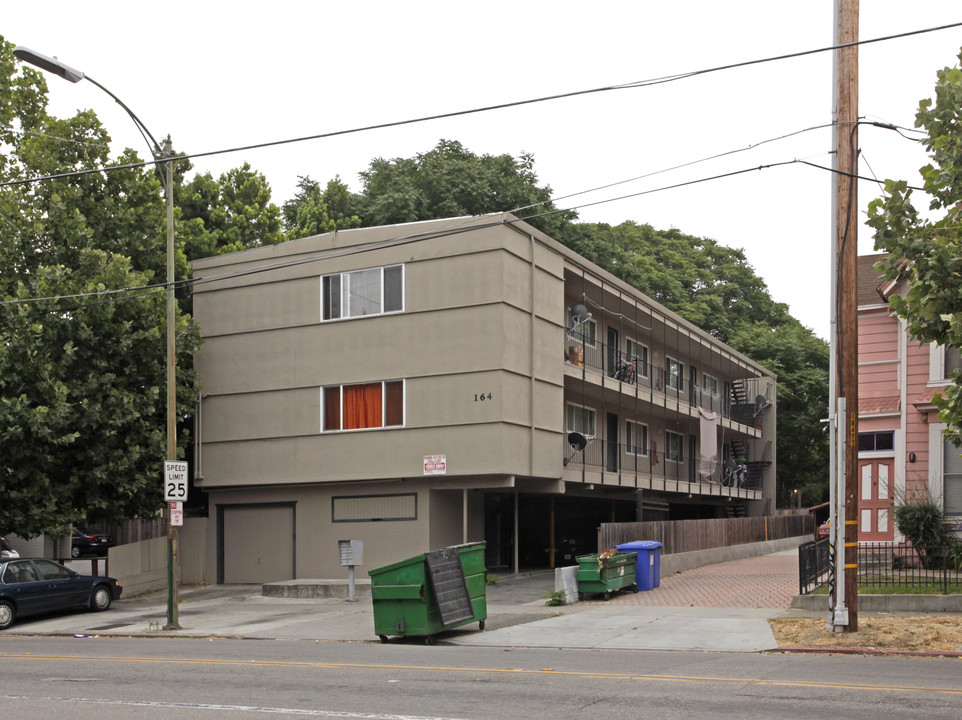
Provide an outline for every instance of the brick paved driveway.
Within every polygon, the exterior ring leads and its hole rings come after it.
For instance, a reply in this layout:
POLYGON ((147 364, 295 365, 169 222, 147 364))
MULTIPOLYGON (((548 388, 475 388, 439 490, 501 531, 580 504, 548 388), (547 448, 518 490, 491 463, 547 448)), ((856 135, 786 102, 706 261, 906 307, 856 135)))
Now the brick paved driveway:
MULTIPOLYGON (((788 552, 708 565, 661 578, 659 587, 636 593, 622 591, 614 594, 606 604, 616 606, 712 607, 745 608, 789 608, 794 595, 798 593, 798 565, 797 552, 788 552)), ((588 601, 606 603, 599 594, 588 601)))

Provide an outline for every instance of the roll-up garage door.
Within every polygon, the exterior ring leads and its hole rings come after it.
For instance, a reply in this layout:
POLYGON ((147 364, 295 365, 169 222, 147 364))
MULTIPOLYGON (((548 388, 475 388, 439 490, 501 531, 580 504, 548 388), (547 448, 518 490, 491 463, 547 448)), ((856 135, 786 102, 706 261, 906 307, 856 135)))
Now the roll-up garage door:
POLYGON ((223 583, 228 584, 239 584, 273 582, 295 579, 295 561, 294 548, 295 542, 294 505, 280 505, 247 505, 227 506, 222 508, 223 536, 222 550, 223 556, 223 583))

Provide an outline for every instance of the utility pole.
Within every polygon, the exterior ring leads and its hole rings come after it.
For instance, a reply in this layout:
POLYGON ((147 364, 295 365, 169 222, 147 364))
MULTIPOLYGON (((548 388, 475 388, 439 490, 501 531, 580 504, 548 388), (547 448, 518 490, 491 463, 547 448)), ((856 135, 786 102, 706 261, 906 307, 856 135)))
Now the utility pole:
POLYGON ((835 463, 838 504, 844 507, 843 518, 838 511, 833 529, 836 540, 836 576, 843 571, 844 605, 846 612, 837 613, 833 623, 849 632, 857 632, 858 604, 858 374, 857 299, 857 245, 858 223, 857 213, 858 105, 858 48, 853 44, 858 41, 859 0, 836 0, 835 46, 850 45, 836 50, 834 63, 835 85, 835 120, 834 127, 835 153, 833 234, 835 279, 833 336, 835 365, 833 397, 837 440, 832 449, 837 455, 835 463))

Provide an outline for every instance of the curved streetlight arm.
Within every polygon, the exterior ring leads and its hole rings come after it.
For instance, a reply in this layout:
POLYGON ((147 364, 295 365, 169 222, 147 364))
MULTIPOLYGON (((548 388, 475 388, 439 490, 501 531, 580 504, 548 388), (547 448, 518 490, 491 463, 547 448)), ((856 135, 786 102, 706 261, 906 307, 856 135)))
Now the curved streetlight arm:
POLYGON ((52 73, 73 83, 77 83, 85 79, 101 89, 119 104, 131 118, 150 147, 150 151, 153 158, 158 161, 165 158, 160 145, 144 124, 129 107, 107 88, 83 72, 73 68, 55 58, 52 58, 32 50, 24 46, 16 46, 12 53, 20 60, 52 73))

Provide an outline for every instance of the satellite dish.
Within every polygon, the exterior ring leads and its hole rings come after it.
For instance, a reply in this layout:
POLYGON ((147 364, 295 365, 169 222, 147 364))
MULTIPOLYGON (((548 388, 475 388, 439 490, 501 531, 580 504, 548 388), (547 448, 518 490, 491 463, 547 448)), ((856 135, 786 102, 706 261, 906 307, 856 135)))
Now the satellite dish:
POLYGON ((764 395, 757 395, 754 402, 754 416, 756 417, 760 415, 771 403, 764 395))
POLYGON ((579 303, 572 307, 570 313, 570 320, 568 328, 569 333, 573 332, 578 327, 586 322, 591 318, 591 314, 584 304, 579 303))
POLYGON ((583 450, 593 438, 589 438, 582 434, 577 432, 570 432, 567 437, 568 444, 571 446, 572 450, 571 454, 563 460, 563 466, 567 466, 574 455, 583 450))

